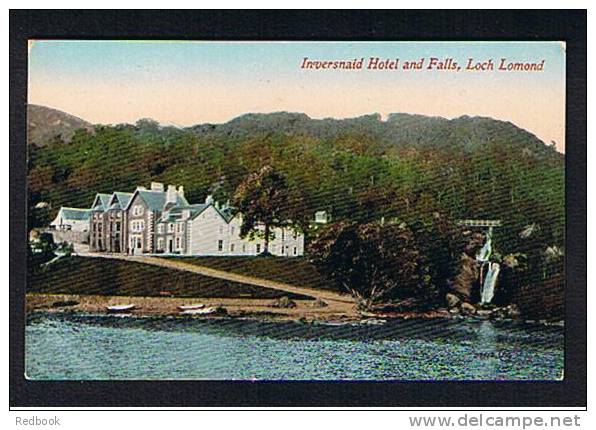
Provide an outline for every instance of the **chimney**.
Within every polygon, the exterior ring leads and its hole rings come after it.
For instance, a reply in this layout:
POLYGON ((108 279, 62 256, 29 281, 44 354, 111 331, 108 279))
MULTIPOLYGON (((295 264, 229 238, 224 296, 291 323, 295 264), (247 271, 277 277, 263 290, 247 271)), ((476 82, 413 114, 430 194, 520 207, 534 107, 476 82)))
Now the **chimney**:
POLYGON ((151 190, 153 191, 164 192, 164 185, 163 183, 155 182, 151 182, 151 190))
POLYGON ((207 196, 205 200, 205 204, 212 204, 213 202, 213 198, 211 194, 207 195, 207 196))
POLYGON ((177 195, 176 188, 174 185, 168 185, 167 191, 166 194, 166 204, 169 203, 176 203, 177 199, 177 195))
POLYGON ((182 219, 185 220, 189 219, 190 217, 190 210, 188 209, 184 209, 182 212, 182 219))
POLYGON ((179 186, 178 191, 178 193, 179 197, 184 198, 184 188, 183 186, 179 186))

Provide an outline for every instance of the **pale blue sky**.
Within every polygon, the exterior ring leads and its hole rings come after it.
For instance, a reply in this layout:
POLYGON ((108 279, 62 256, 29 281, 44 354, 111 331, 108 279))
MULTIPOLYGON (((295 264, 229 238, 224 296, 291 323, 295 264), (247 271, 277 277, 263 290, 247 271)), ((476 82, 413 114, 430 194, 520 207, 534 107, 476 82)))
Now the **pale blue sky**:
POLYGON ((561 148, 564 142, 564 106, 565 66, 564 44, 558 42, 494 43, 485 42, 411 43, 402 42, 360 43, 175 42, 111 41, 35 41, 30 46, 29 101, 61 109, 95 123, 133 122, 140 117, 151 117, 161 122, 188 125, 203 122, 224 122, 246 112, 301 111, 313 117, 349 117, 375 112, 385 115, 391 112, 406 112, 453 117, 465 114, 489 116, 512 121, 547 140, 556 140, 561 148), (300 65, 304 56, 314 60, 347 60, 374 56, 405 61, 432 57, 443 58, 452 57, 464 66, 468 58, 535 62, 545 59, 544 72, 522 72, 368 71, 327 70, 323 71, 301 70, 300 65))

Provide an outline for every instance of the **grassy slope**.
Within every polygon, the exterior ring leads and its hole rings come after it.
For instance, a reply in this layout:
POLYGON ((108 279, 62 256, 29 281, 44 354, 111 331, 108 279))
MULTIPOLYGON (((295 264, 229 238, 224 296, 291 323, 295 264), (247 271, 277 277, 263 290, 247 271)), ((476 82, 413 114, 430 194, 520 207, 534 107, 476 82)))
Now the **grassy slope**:
POLYGON ((28 274, 27 292, 55 294, 104 295, 125 296, 161 296, 160 292, 167 292, 176 297, 229 298, 261 298, 266 299, 287 296, 293 299, 310 299, 306 297, 265 288, 207 277, 191 273, 137 263, 102 259, 73 257, 56 261, 50 266, 37 272, 28 274))
POLYGON ((336 287, 324 279, 314 266, 308 262, 306 258, 299 257, 293 258, 271 257, 185 257, 180 260, 189 263, 227 271, 234 273, 287 283, 292 285, 312 288, 334 290, 338 291, 336 287))

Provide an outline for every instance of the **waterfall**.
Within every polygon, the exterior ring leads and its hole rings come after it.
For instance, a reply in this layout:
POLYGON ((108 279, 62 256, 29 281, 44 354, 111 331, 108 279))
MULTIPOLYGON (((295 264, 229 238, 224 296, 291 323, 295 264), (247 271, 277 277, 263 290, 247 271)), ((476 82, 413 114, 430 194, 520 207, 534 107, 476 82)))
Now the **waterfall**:
POLYGON ((486 237, 486 241, 485 243, 476 256, 476 260, 484 263, 488 261, 492 253, 492 227, 490 227, 487 233, 486 237))
POLYGON ((493 298, 494 294, 494 290, 500 269, 500 265, 494 262, 492 263, 488 262, 488 271, 483 285, 481 289, 481 304, 486 304, 491 302, 493 298))
POLYGON ((489 261, 492 254, 492 227, 489 227, 486 237, 486 241, 485 243, 476 256, 476 260, 482 263, 483 266, 486 265, 488 269, 483 284, 482 283, 480 294, 481 297, 480 304, 487 304, 492 301, 494 294, 494 290, 500 269, 499 264, 494 262, 489 261))

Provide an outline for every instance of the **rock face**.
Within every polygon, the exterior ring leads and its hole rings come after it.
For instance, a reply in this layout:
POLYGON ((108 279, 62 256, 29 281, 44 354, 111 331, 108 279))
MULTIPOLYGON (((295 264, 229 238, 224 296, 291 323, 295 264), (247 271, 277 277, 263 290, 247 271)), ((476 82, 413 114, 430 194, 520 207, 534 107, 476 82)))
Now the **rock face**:
POLYGON ((470 300, 472 296, 472 292, 479 278, 480 268, 479 264, 475 259, 466 254, 462 254, 460 262, 461 269, 452 284, 452 291, 460 297, 470 300))
POLYGON ((451 283, 451 287, 452 293, 463 299, 465 301, 470 301, 472 298, 472 293, 478 282, 480 273, 480 265, 476 260, 476 255, 479 249, 483 246, 484 240, 484 235, 480 233, 473 233, 462 254, 460 260, 460 270, 458 274, 451 283))

